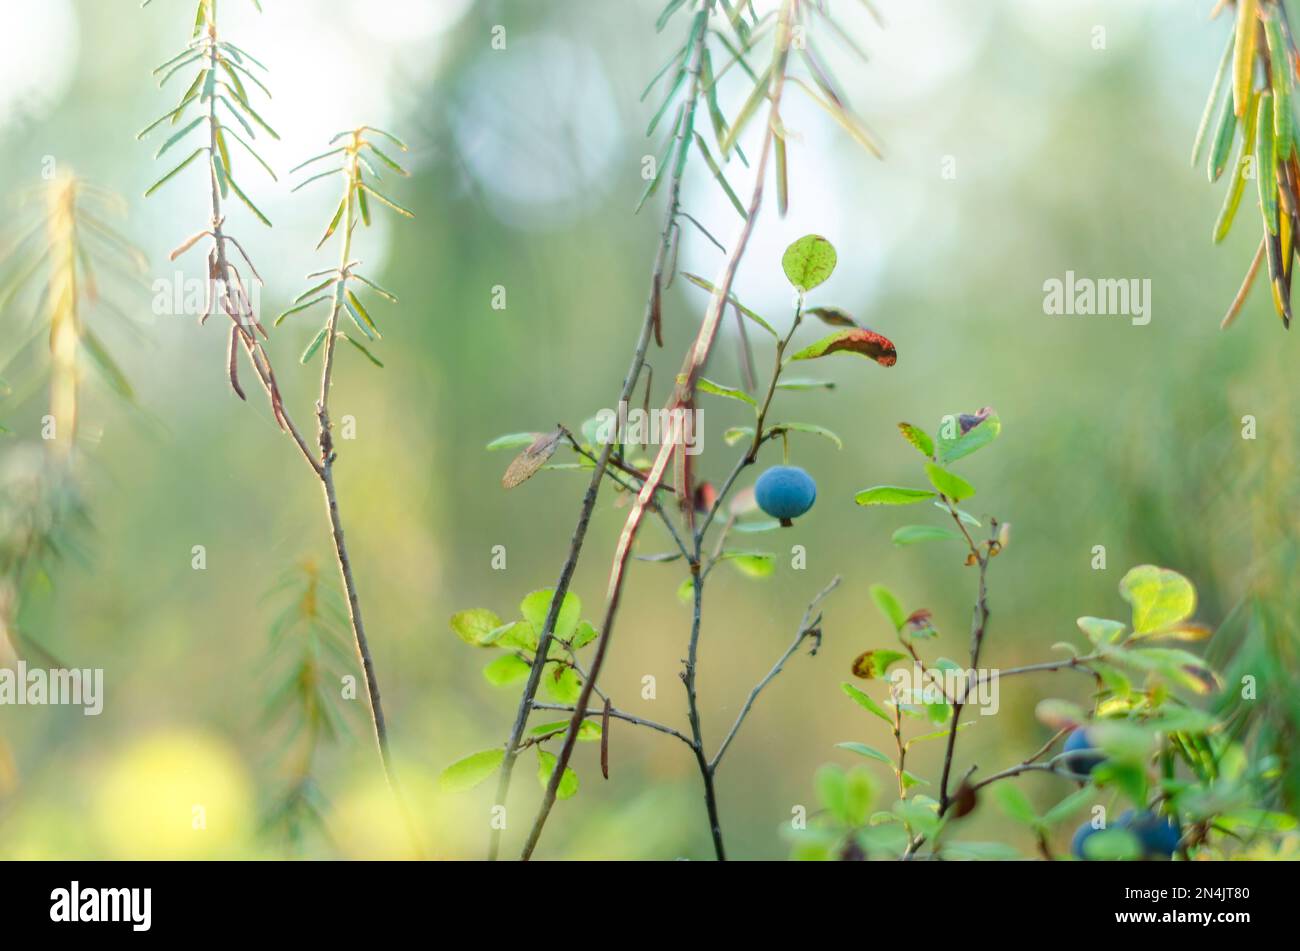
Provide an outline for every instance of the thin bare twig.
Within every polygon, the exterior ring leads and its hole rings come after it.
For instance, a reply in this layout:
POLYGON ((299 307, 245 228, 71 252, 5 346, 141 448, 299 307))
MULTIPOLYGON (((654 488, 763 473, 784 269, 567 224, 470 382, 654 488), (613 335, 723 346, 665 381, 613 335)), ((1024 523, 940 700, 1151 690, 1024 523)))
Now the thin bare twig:
MULTIPOLYGON (((752 689, 736 719, 732 727, 709 764, 710 771, 715 771, 727 749, 735 737, 761 691, 781 672, 785 664, 808 636, 820 639, 821 613, 811 619, 812 613, 820 602, 826 598, 843 580, 838 574, 809 604, 805 611, 798 630, 792 642, 765 677, 752 689)), ((814 645, 813 652, 818 648, 814 645)))
MULTIPOLYGON (((609 716, 677 738, 688 746, 692 746, 691 739, 679 731, 665 725, 633 715, 614 707, 609 707, 608 712, 609 716)), ((533 702, 533 709, 575 713, 578 708, 573 705, 557 704, 542 702, 533 702)), ((606 712, 604 708, 592 708, 585 711, 584 718, 602 718, 606 712)))
MULTIPOLYGON (((987 590, 987 575, 990 556, 987 547, 982 548, 977 545, 965 527, 956 508, 947 497, 940 495, 941 500, 966 538, 979 572, 977 598, 972 613, 972 628, 969 667, 972 671, 977 670, 980 653, 989 618, 987 590)), ((969 692, 969 686, 960 700, 955 700, 952 704, 951 724, 947 740, 940 785, 940 809, 945 811, 949 802, 949 782, 960 718, 966 696, 969 692)))

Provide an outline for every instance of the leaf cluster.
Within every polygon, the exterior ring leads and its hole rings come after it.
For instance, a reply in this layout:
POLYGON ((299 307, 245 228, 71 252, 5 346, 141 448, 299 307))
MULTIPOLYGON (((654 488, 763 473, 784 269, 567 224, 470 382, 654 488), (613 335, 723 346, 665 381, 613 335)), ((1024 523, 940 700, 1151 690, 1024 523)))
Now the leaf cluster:
MULTIPOLYGON (((407 146, 389 132, 369 126, 339 132, 330 141, 328 150, 304 161, 291 170, 291 174, 308 168, 328 159, 336 159, 338 164, 323 171, 315 172, 294 187, 294 192, 312 183, 330 179, 337 175, 344 175, 343 194, 317 246, 322 247, 343 226, 343 263, 338 267, 307 274, 307 280, 321 279, 299 295, 275 321, 277 326, 288 316, 306 311, 321 303, 330 302, 330 316, 303 352, 299 362, 306 364, 321 348, 340 311, 346 314, 361 337, 368 343, 380 339, 382 335, 370 311, 349 283, 355 281, 387 301, 396 303, 396 296, 355 269, 358 263, 350 260, 350 242, 357 215, 367 228, 371 223, 370 197, 405 217, 414 217, 411 212, 374 187, 373 181, 381 177, 369 158, 374 158, 404 177, 409 172, 375 143, 372 135, 385 138, 405 153, 407 146)), ((345 331, 334 331, 375 365, 382 368, 383 364, 359 338, 345 331)))
MULTIPOLYGON (((483 677, 494 686, 510 686, 526 680, 535 660, 543 627, 554 596, 553 588, 531 592, 519 604, 519 618, 507 622, 488 608, 462 610, 451 617, 450 628, 461 640, 474 647, 502 652, 483 668, 483 677)), ((581 618, 581 600, 570 591, 562 601, 540 679, 549 697, 558 704, 571 705, 577 701, 584 681, 577 652, 595 643, 600 634, 590 622, 581 618)), ((439 777, 439 786, 448 792, 469 789, 493 775, 503 762, 506 750, 499 748, 476 752, 448 766, 439 777)), ((568 719, 533 726, 524 745, 534 747, 538 758, 538 781, 545 789, 556 766, 556 756, 544 747, 547 742, 563 736, 569 723, 568 719)), ((560 799, 572 797, 579 789, 578 775, 568 766, 557 793, 560 799)), ((579 741, 600 741, 603 732, 599 721, 584 720, 577 737, 579 741)))

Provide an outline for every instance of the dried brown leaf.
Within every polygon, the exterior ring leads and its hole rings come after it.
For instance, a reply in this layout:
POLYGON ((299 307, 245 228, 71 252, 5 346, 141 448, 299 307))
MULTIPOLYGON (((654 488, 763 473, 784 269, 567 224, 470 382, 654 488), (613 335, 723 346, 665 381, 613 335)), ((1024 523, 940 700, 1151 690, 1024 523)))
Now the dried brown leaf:
POLYGON ((551 432, 543 434, 513 459, 502 478, 503 487, 510 490, 531 478, 549 459, 554 453, 563 435, 563 430, 557 429, 551 432))

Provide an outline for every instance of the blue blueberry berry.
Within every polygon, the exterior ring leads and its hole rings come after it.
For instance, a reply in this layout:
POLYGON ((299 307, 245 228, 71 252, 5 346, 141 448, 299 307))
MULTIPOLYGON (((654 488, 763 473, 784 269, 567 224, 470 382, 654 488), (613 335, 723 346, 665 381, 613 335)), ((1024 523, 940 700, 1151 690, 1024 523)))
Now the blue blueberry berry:
POLYGON ((780 520, 782 525, 790 526, 793 519, 806 513, 812 506, 816 498, 816 484, 810 475, 800 467, 786 466, 775 466, 762 473, 755 485, 755 497, 758 505, 767 514, 780 520))
MULTIPOLYGON (((1181 838, 1180 828, 1174 819, 1146 810, 1136 814, 1134 810, 1127 810, 1114 821, 1114 828, 1126 830, 1136 839, 1143 859, 1171 859, 1181 838)), ((1104 830, 1094 828, 1090 820, 1077 829, 1072 841, 1071 850, 1075 857, 1082 860, 1089 859, 1085 853, 1086 843, 1091 836, 1104 830)))
POLYGON ((1075 858, 1086 861, 1087 857, 1084 850, 1086 841, 1094 834, 1103 830, 1093 827, 1091 820, 1087 820, 1076 831, 1073 837, 1071 845, 1071 851, 1075 858))
POLYGON ((1062 762, 1066 769, 1077 777, 1086 777, 1105 760, 1105 756, 1095 746, 1085 728, 1077 728, 1068 735, 1062 750, 1066 755, 1062 762))
POLYGON ((1135 814, 1133 810, 1128 810, 1117 819, 1117 826, 1127 829, 1135 836, 1141 846, 1144 859, 1171 859, 1182 836, 1178 825, 1172 818, 1146 810, 1135 814))

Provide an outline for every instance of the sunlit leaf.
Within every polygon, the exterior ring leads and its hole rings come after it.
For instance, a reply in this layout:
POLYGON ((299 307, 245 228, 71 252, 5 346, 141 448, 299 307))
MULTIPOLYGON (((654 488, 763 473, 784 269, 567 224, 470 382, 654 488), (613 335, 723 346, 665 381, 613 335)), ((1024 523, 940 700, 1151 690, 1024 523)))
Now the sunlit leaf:
POLYGON ((458 612, 451 617, 450 624, 452 631, 465 642, 478 647, 491 646, 487 639, 494 631, 502 626, 501 619, 493 612, 487 609, 476 608, 458 612))
POLYGON ((1194 168, 1199 160, 1201 148, 1212 121, 1215 107, 1219 100, 1232 55, 1236 33, 1229 35, 1199 123, 1191 154, 1191 163, 1194 168))
POLYGON ((146 198, 150 196, 190 164, 201 154, 205 151, 203 148, 197 148, 179 164, 148 188, 144 194, 146 198))
POLYGON ((237 185, 233 178, 227 175, 227 180, 231 189, 264 225, 271 227, 271 222, 237 185))
POLYGON ((761 578, 771 576, 775 571, 775 557, 772 553, 749 551, 737 551, 729 550, 722 553, 721 558, 728 561, 739 571, 748 577, 761 578))
POLYGON ((133 399, 133 390, 126 376, 96 335, 89 328, 83 327, 80 340, 83 347, 111 387, 121 396, 126 399, 133 399))
POLYGON ((1136 636, 1148 634, 1170 627, 1186 620, 1194 613, 1196 606, 1196 592, 1191 582, 1177 572, 1148 564, 1132 568, 1120 581, 1120 593, 1133 609, 1132 627, 1136 636))
POLYGON ((488 778, 498 770, 504 758, 504 749, 492 749, 475 753, 452 764, 439 775, 438 785, 443 792, 461 792, 474 787, 488 778))
POLYGON ((328 324, 322 328, 304 351, 300 358, 300 363, 306 365, 315 354, 325 340, 329 328, 328 324))
POLYGON ((562 704, 573 704, 579 699, 582 687, 581 679, 571 666, 559 664, 550 664, 542 676, 542 681, 548 695, 556 702, 562 704))
POLYGON ((1087 616, 1077 618, 1077 625, 1093 644, 1098 646, 1116 643, 1121 639, 1126 629, 1126 625, 1117 621, 1087 616))
POLYGON ((345 333, 339 335, 360 352, 372 363, 379 368, 383 368, 384 364, 376 357, 362 344, 349 334, 345 333))
MULTIPOLYGON (((554 597, 554 589, 544 589, 532 592, 523 599, 519 607, 521 615, 531 624, 539 636, 543 631, 546 618, 554 597)), ((565 641, 572 638, 579 622, 582 608, 581 601, 577 595, 570 591, 566 593, 560 607, 553 632, 553 636, 565 641)))
POLYGON ((415 218, 414 213, 394 201, 378 191, 368 184, 361 182, 360 187, 364 189, 372 196, 384 204, 388 206, 404 216, 410 218, 415 218))
POLYGON ((155 159, 160 158, 170 147, 178 142, 203 121, 207 117, 203 116, 199 116, 168 138, 159 149, 155 155, 155 159))
POLYGON ((491 662, 483 668, 483 675, 489 684, 496 686, 505 686, 526 680, 531 669, 531 665, 514 654, 504 654, 491 662))
POLYGON ((323 301, 330 299, 333 295, 326 294, 318 296, 313 299, 294 306, 281 313, 274 322, 277 327, 286 317, 298 312, 305 310, 323 301))

